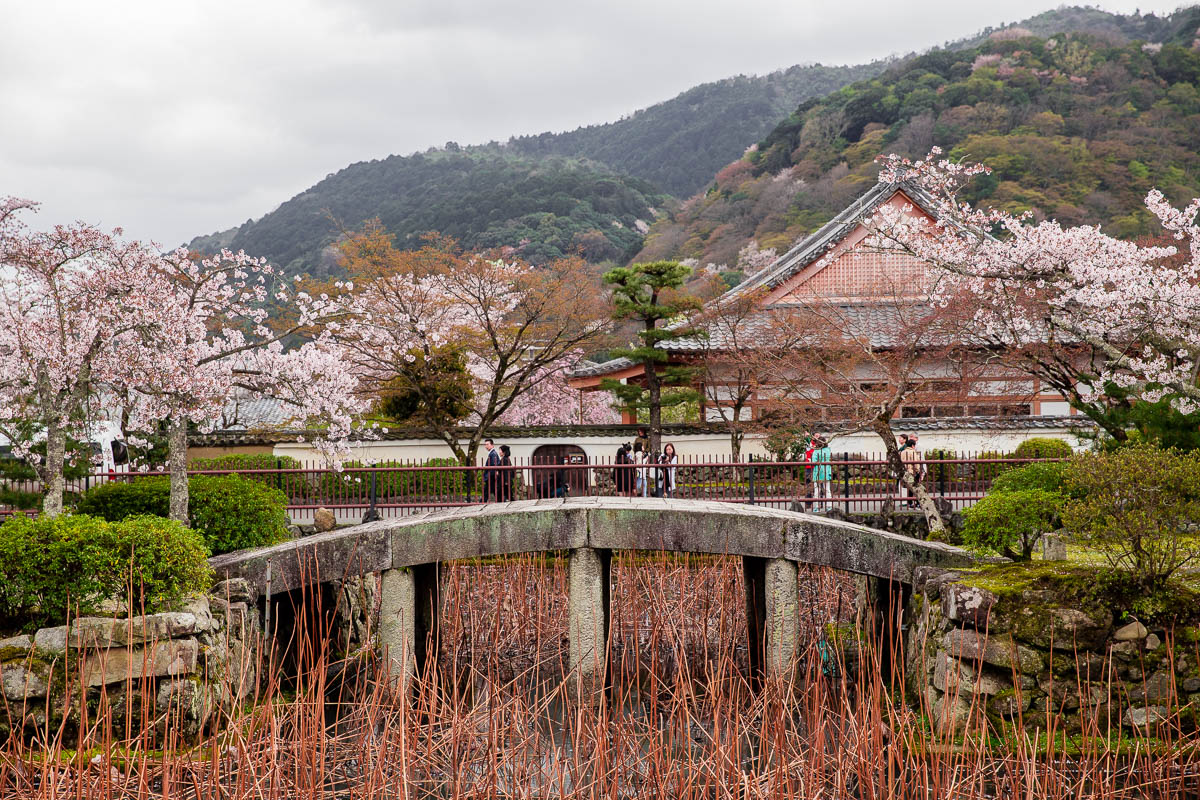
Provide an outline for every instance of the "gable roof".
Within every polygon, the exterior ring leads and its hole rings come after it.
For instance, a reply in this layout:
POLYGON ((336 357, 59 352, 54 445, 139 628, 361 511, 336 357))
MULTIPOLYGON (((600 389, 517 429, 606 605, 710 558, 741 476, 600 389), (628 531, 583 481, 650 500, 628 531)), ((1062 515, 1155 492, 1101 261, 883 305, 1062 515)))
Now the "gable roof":
MULTIPOLYGON (((770 290, 778 287, 824 256, 898 193, 902 193, 915 206, 932 217, 936 217, 936 200, 912 181, 892 183, 878 183, 819 229, 801 240, 769 266, 748 280, 730 289, 710 302, 720 304, 763 289, 770 290)), ((568 373, 568 378, 580 378, 602 376, 633 366, 633 362, 626 358, 618 358, 599 364, 591 364, 568 373)), ((658 345, 664 349, 679 352, 695 352, 711 348, 720 349, 720 343, 710 339, 691 338, 662 342, 658 345)), ((769 311, 765 310, 750 320, 751 327, 769 326, 769 311)))
POLYGON ((896 194, 903 193, 915 206, 931 216, 936 217, 936 200, 913 182, 895 183, 878 183, 814 233, 803 239, 777 259, 773 264, 748 280, 729 290, 713 302, 717 303, 761 289, 774 289, 822 257, 896 194))

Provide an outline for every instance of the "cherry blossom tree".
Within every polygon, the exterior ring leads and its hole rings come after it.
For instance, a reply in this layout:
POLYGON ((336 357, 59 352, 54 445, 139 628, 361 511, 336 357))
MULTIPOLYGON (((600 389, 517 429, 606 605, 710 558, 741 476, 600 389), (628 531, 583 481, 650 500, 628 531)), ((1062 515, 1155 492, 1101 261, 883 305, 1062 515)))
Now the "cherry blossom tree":
POLYGON ((153 265, 156 276, 172 288, 180 312, 190 324, 181 327, 179 336, 140 351, 142 359, 128 384, 137 407, 133 417, 144 425, 166 421, 171 488, 170 517, 183 521, 188 520, 187 433, 190 424, 206 431, 219 423, 224 407, 235 395, 271 398, 285 404, 302 424, 314 419, 318 424, 312 432, 320 449, 335 457, 349 437, 353 421, 366 407, 341 346, 323 326, 332 320, 347 317, 351 308, 347 285, 336 286, 343 294, 312 296, 289 286, 269 263, 242 253, 225 250, 211 257, 198 257, 181 249, 163 256, 153 265))
POLYGON ((464 254, 449 240, 434 238, 415 251, 396 249, 390 237, 376 222, 346 236, 341 246, 344 265, 354 280, 357 312, 351 321, 334 323, 330 328, 346 349, 348 361, 369 392, 409 392, 417 399, 415 421, 431 426, 464 465, 473 463, 486 432, 528 395, 556 375, 580 352, 596 347, 604 340, 608 309, 598 289, 598 281, 586 263, 574 257, 535 267, 523 261, 486 254, 464 254), (447 360, 459 361, 470 377, 471 399, 466 407, 444 401, 447 360), (465 446, 460 441, 461 427, 470 429, 465 446))
POLYGON ((582 358, 582 352, 577 351, 555 363, 546 365, 543 376, 539 376, 530 389, 515 400, 511 407, 498 418, 499 424, 519 426, 566 424, 590 424, 594 425, 613 424, 619 422, 619 415, 612 407, 611 398, 607 393, 579 391, 568 386, 566 378, 568 371, 577 365, 582 358))
POLYGON ((120 229, 107 233, 86 224, 59 225, 46 232, 31 231, 18 219, 19 212, 36 210, 37 204, 11 198, 0 201, 0 418, 17 453, 31 459, 45 487, 44 512, 55 516, 63 509, 65 448, 68 435, 84 439, 100 392, 128 381, 132 366, 144 362, 143 353, 149 342, 170 342, 189 335, 194 322, 185 315, 171 286, 153 269, 159 255, 139 242, 122 241, 120 229), (23 451, 14 428, 21 423, 32 424, 46 442, 45 460, 23 451))
POLYGON ((1157 189, 1149 192, 1144 203, 1172 238, 1187 245, 1187 256, 1181 259, 1175 247, 1148 246, 1109 237, 1097 226, 1063 227, 1051 219, 1034 224, 1030 216, 972 207, 959 196, 973 177, 990 171, 985 166, 956 163, 942 157, 936 148, 923 160, 887 156, 879 180, 918 186, 936 207, 935 221, 897 209, 883 209, 872 222, 874 247, 916 255, 947 276, 940 298, 966 293, 977 301, 971 329, 977 342, 1005 355, 1009 361, 1056 390, 1120 441, 1127 435, 1104 411, 1113 394, 1154 402, 1165 399, 1185 414, 1200 408, 1200 226, 1200 197, 1181 209, 1174 208, 1157 189))

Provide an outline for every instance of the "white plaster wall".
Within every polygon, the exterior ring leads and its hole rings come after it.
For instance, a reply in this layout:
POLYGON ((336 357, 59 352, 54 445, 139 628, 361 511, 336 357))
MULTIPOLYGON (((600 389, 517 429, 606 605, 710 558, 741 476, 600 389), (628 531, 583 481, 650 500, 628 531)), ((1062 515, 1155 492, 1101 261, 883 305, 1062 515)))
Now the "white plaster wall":
MULTIPOLYGON (((1078 438, 1076 429, 1063 427, 1019 430, 983 430, 967 428, 919 432, 919 449, 946 449, 962 452, 998 451, 1011 452, 1024 440, 1036 437, 1062 438, 1078 450, 1087 446, 1078 438)), ((439 440, 411 439, 357 443, 350 454, 351 459, 366 462, 390 461, 423 462, 433 458, 450 458, 453 454, 449 447, 439 440)), ((632 435, 595 437, 551 437, 496 439, 496 445, 508 444, 516 461, 527 463, 537 447, 546 444, 575 444, 583 449, 592 463, 611 463, 618 446, 633 439, 632 435)), ((673 442, 681 461, 722 460, 729 458, 731 450, 728 436, 723 434, 693 434, 688 436, 665 437, 664 442, 673 442)), ((834 452, 883 453, 883 445, 878 436, 870 432, 833 436, 830 446, 834 452)), ((273 447, 276 456, 290 456, 306 462, 319 462, 322 457, 307 443, 282 443, 273 447)), ((759 458, 766 455, 761 436, 748 434, 742 448, 744 458, 752 454, 759 458)), ((897 434, 908 432, 900 419, 893 426, 897 434)), ((478 460, 481 464, 485 455, 481 448, 478 460)))

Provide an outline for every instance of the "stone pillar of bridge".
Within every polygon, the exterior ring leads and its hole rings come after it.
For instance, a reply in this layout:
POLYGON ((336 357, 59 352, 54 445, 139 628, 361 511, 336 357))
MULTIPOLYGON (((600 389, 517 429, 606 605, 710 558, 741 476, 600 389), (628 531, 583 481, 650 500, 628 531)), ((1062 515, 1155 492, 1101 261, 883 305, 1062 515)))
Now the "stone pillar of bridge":
POLYGON ((403 691, 408 689, 411 678, 436 658, 439 599, 438 582, 438 564, 432 563, 387 570, 382 573, 378 644, 383 660, 384 668, 393 687, 403 691))
POLYGON ((568 624, 570 680, 576 698, 582 703, 599 704, 604 697, 608 676, 610 652, 608 639, 610 618, 611 551, 602 549, 581 548, 570 551, 568 571, 569 605, 569 619, 568 624))
POLYGON ((743 558, 749 657, 752 677, 758 683, 762 678, 792 680, 799 638, 798 566, 795 562, 785 559, 747 557, 743 558))

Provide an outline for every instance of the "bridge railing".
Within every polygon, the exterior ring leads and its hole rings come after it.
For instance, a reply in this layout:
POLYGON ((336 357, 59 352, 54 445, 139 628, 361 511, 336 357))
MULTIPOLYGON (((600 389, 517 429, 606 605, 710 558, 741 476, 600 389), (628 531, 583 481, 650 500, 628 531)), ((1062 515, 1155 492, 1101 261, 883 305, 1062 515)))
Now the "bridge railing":
MULTIPOLYGON (((837 453, 827 468, 802 461, 739 461, 703 456, 681 456, 676 464, 619 464, 609 457, 563 464, 542 458, 516 459, 510 466, 453 466, 393 461, 334 469, 323 463, 283 462, 273 469, 215 469, 190 471, 194 475, 238 475, 276 487, 286 495, 293 520, 306 523, 318 507, 327 507, 346 520, 360 517, 371 507, 382 517, 474 504, 564 496, 618 495, 655 496, 762 505, 787 509, 794 503, 809 511, 835 507, 852 514, 878 511, 889 499, 901 508, 914 501, 904 490, 884 454, 837 453)), ((972 505, 988 491, 994 478, 1002 472, 1040 459, 965 453, 943 458, 926 458, 906 463, 929 493, 958 509, 972 505)), ((31 481, 3 481, 10 497, 27 501, 0 506, 0 515, 30 512, 41 486, 31 481)), ((137 473, 94 473, 69 482, 68 492, 80 492, 106 481, 129 481, 160 472, 153 470, 137 473)))

